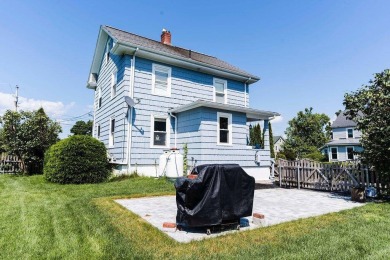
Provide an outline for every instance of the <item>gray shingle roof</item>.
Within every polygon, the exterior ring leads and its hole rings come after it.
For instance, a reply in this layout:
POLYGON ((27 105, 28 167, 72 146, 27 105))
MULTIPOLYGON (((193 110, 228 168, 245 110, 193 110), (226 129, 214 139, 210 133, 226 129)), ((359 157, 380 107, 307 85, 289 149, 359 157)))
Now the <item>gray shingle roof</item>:
POLYGON ((275 144, 281 137, 282 139, 282 136, 281 136, 273 136, 273 140, 275 144))
POLYGON ((353 121, 346 118, 346 115, 345 117, 344 112, 343 112, 339 114, 334 122, 332 123, 331 128, 349 127, 355 127, 357 125, 356 122, 353 121))
POLYGON ((135 46, 136 47, 143 47, 152 50, 165 53, 174 56, 203 63, 207 65, 211 65, 216 67, 254 79, 259 79, 259 77, 251 74, 240 69, 226 62, 214 57, 191 50, 166 44, 134 34, 118 29, 114 28, 110 26, 101 26, 108 34, 119 42, 135 46))

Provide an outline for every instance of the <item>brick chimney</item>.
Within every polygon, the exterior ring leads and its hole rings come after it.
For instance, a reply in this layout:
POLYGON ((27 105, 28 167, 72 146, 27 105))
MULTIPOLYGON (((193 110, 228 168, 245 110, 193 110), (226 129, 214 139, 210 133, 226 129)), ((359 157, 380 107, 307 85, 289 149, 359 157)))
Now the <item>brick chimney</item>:
POLYGON ((170 31, 168 31, 165 29, 162 30, 161 39, 161 43, 169 45, 171 45, 171 35, 170 31))

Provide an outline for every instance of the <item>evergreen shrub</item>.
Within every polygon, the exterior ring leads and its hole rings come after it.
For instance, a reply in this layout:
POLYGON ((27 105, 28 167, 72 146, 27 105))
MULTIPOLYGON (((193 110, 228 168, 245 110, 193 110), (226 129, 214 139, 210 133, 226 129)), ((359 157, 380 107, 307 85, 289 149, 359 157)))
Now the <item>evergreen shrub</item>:
POLYGON ((45 155, 44 168, 44 176, 46 180, 57 183, 68 184, 98 183, 107 180, 111 173, 111 167, 108 161, 107 155, 107 151, 103 143, 90 136, 75 135, 62 140, 51 146, 45 155))

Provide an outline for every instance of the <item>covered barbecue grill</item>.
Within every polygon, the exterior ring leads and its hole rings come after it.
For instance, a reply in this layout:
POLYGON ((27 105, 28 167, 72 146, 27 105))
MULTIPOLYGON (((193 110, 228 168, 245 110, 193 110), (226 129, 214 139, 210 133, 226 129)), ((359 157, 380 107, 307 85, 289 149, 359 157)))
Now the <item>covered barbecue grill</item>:
POLYGON ((217 164, 210 164, 208 165, 202 165, 195 167, 190 176, 192 178, 182 177, 177 179, 175 183, 176 192, 177 212, 176 221, 178 226, 184 227, 208 227, 230 223, 239 222, 242 217, 250 216, 252 213, 255 181, 253 177, 249 176, 238 164, 221 165, 217 164))

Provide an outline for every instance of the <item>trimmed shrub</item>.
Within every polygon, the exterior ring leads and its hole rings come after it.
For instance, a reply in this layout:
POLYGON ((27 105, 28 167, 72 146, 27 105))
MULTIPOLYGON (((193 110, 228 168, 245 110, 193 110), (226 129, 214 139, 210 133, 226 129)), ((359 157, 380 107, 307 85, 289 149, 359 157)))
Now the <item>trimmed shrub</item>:
POLYGON ((51 146, 45 155, 44 168, 44 176, 46 180, 57 183, 66 184, 72 183, 76 184, 89 183, 97 183, 107 180, 111 173, 111 168, 108 161, 106 148, 103 143, 90 136, 75 135, 62 140, 51 146))

